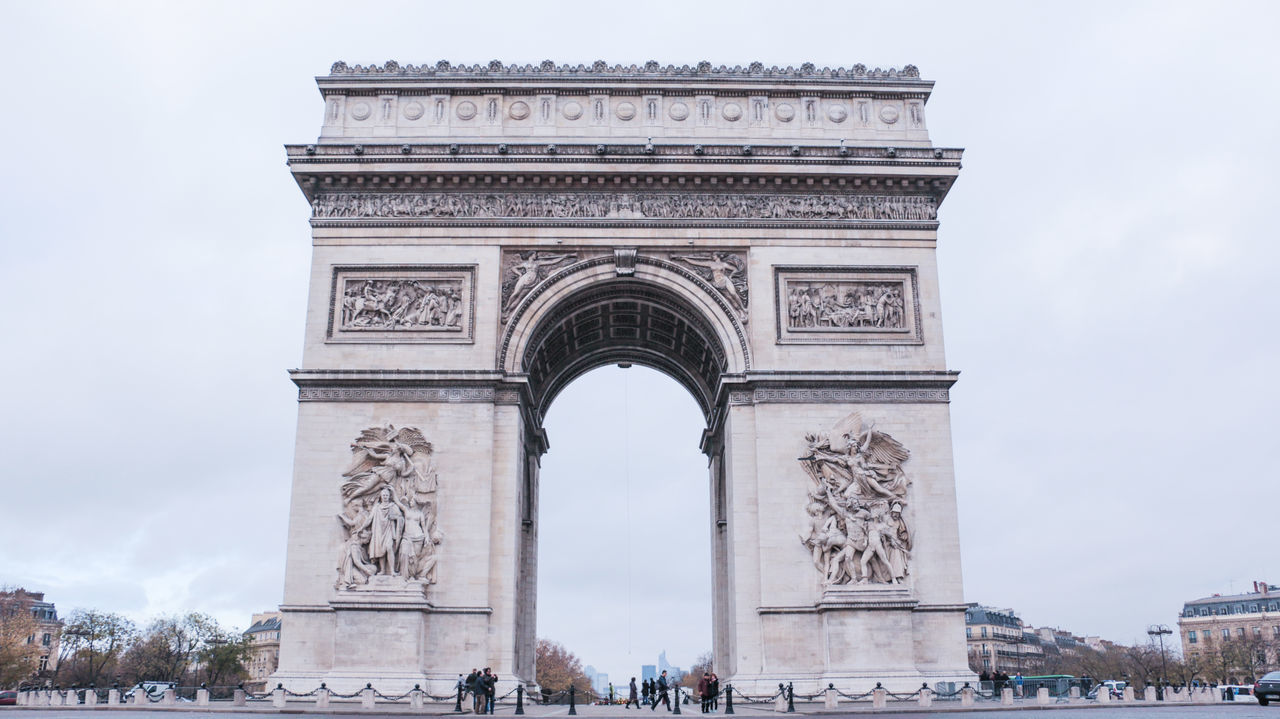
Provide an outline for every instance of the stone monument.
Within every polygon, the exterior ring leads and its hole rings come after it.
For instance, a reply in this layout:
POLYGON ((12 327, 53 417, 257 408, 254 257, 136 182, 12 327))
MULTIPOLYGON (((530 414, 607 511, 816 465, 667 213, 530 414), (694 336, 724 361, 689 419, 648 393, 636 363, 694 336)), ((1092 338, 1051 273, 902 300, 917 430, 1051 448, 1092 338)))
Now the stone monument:
POLYGON ((550 445, 541 423, 551 401, 576 376, 607 363, 639 363, 669 374, 691 393, 704 415, 712 542, 714 662, 722 679, 751 694, 790 680, 803 693, 825 688, 918 687, 922 681, 968 679, 948 404, 956 373, 946 370, 936 265, 937 209, 958 175, 962 151, 932 146, 924 117, 932 87, 913 66, 897 69, 738 66, 503 65, 336 65, 318 83, 325 109, 318 141, 287 147, 289 167, 311 207, 313 255, 303 366, 291 373, 300 395, 279 670, 272 680, 305 692, 325 681, 331 689, 450 692, 459 672, 490 665, 505 684, 534 682, 540 459, 550 445))

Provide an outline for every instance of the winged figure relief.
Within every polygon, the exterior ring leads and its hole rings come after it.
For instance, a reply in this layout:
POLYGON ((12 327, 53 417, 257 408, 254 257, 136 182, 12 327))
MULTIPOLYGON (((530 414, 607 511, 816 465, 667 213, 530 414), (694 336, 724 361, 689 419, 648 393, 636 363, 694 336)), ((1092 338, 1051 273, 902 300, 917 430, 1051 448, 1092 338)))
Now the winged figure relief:
POLYGON ((339 577, 335 589, 353 589, 368 583, 370 577, 379 574, 400 577, 407 581, 434 583, 438 546, 443 538, 437 523, 435 494, 438 488, 438 478, 432 459, 433 447, 418 428, 387 426, 366 428, 351 445, 352 461, 342 473, 344 480, 340 488, 344 509, 338 518, 345 537, 338 568, 339 577))
POLYGON ((910 452, 901 443, 855 412, 836 423, 829 432, 806 434, 807 453, 798 460, 813 481, 807 505, 808 525, 801 535, 802 544, 810 550, 815 566, 822 574, 826 585, 881 583, 899 584, 907 575, 912 541, 910 528, 904 515, 910 481, 902 466, 910 457, 910 452))

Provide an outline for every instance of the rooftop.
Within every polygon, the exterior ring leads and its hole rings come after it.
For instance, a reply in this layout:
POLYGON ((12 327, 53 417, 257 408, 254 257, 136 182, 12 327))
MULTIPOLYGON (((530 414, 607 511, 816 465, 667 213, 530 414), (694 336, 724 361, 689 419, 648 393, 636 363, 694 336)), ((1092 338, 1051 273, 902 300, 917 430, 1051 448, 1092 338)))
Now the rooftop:
POLYGON ((537 64, 504 64, 496 59, 484 64, 455 64, 445 60, 417 65, 389 60, 381 65, 349 65, 343 61, 334 62, 329 77, 356 75, 373 76, 461 77, 498 76, 525 78, 576 78, 593 76, 626 79, 659 78, 681 76, 692 78, 746 80, 754 79, 772 81, 791 79, 810 81, 817 80, 920 80, 918 67, 909 64, 900 69, 869 68, 861 63, 847 67, 817 67, 812 63, 804 63, 797 67, 766 66, 757 61, 744 66, 713 65, 705 60, 692 65, 663 65, 651 60, 642 65, 611 65, 600 59, 589 65, 558 64, 547 59, 537 64))

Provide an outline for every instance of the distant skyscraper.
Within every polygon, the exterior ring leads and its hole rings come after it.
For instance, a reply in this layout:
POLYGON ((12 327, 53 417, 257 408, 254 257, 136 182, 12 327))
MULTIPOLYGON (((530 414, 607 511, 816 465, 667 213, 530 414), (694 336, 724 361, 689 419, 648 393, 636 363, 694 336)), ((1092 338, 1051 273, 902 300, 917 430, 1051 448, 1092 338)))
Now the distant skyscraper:
POLYGON ((671 669, 671 665, 669 664, 667 659, 665 650, 660 652, 658 660, 658 671, 668 671, 671 669))
POLYGON ((642 665, 641 681, 656 679, 658 673, 656 665, 642 665))

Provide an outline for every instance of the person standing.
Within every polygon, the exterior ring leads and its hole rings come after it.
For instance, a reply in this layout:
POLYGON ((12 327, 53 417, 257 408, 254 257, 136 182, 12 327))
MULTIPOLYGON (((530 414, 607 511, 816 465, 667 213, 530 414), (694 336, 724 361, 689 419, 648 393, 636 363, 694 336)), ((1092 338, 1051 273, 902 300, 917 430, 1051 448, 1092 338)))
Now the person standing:
POLYGON ((714 711, 718 710, 718 705, 720 689, 720 685, 717 674, 715 672, 711 672, 710 677, 709 687, 711 695, 711 705, 710 709, 714 711))
POLYGON ((464 691, 469 693, 472 695, 473 707, 475 706, 476 686, 480 675, 477 669, 474 667, 464 680, 462 680, 462 687, 464 691))
POLYGON ((698 679, 697 686, 697 691, 700 699, 701 713, 705 714, 709 712, 710 698, 709 691, 710 677, 708 672, 704 671, 703 675, 698 679))
POLYGON ((651 706, 651 711, 656 709, 657 705, 661 703, 666 707, 668 711, 672 711, 669 694, 669 686, 667 680, 667 671, 663 670, 656 681, 656 695, 651 706))
POLYGON ((641 706, 638 695, 638 690, 635 677, 630 678, 628 701, 626 703, 625 708, 630 708, 632 703, 635 703, 636 708, 641 708, 641 706))
POLYGON ((649 706, 652 694, 652 682, 649 678, 642 681, 642 693, 643 705, 649 706))
POLYGON ((488 669, 485 670, 485 712, 493 715, 495 702, 497 677, 495 673, 490 673, 488 669))
POLYGON ((1015 688, 1015 692, 1018 697, 1022 697, 1023 695, 1024 678, 1020 671, 1018 671, 1014 679, 1015 688))

